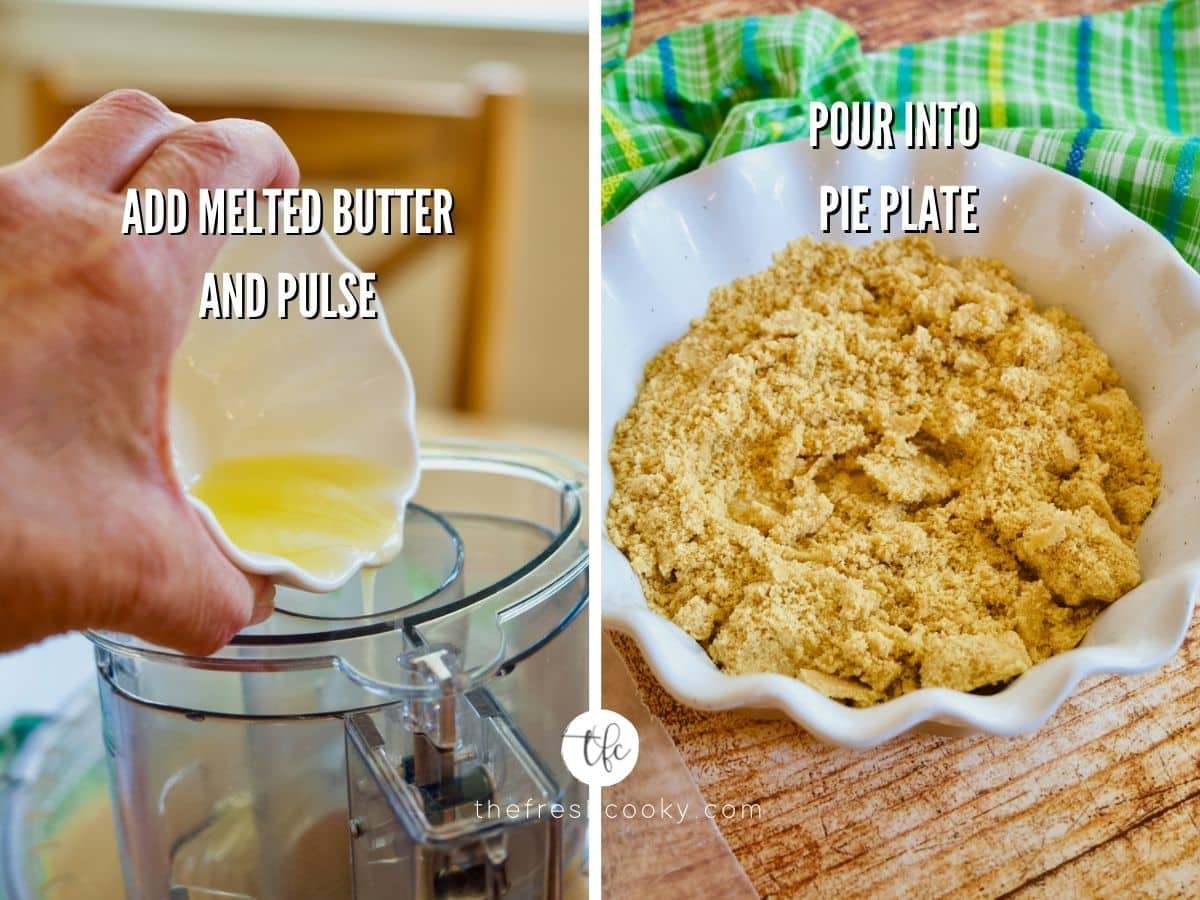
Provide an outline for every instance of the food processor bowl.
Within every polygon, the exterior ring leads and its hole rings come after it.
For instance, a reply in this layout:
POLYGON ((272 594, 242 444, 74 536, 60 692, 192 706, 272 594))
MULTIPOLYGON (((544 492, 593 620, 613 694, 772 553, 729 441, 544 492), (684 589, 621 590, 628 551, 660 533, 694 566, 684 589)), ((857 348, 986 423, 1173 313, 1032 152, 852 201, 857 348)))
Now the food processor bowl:
POLYGON ((421 487, 405 518, 405 545, 397 560, 324 596, 281 587, 273 615, 209 658, 187 657, 121 634, 93 633, 107 762, 127 897, 133 900, 239 898, 303 900, 307 898, 556 897, 580 873, 584 853, 585 789, 566 772, 559 753, 562 730, 587 705, 587 604, 586 479, 580 466, 551 454, 492 444, 458 442, 423 445, 421 487))

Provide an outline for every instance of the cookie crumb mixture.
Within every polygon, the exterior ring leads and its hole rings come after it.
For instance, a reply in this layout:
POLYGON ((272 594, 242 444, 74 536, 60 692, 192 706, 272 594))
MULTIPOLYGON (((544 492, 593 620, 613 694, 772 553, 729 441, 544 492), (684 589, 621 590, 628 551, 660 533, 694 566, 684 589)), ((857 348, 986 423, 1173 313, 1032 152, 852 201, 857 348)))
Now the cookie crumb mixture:
POLYGON ((1105 355, 1074 319, 1058 308, 1038 310, 998 261, 977 258, 943 261, 924 237, 880 242, 861 250, 801 238, 789 245, 767 270, 713 291, 707 313, 649 363, 637 401, 616 427, 610 453, 616 483, 607 519, 609 534, 637 571, 650 606, 682 627, 729 673, 777 672, 800 678, 835 699, 865 706, 926 685, 971 690, 1003 684, 1042 659, 1075 646, 1100 611, 1140 581, 1134 542, 1160 490, 1160 468, 1147 453, 1141 417, 1105 355))

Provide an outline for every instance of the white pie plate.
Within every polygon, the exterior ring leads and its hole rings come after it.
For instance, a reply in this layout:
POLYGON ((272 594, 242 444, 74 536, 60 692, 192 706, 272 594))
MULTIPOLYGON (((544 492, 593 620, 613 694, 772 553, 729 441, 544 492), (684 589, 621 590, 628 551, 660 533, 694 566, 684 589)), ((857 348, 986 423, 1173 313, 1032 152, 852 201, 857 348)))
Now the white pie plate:
MULTIPOLYGON (((1040 305, 1060 305, 1080 320, 1110 357, 1144 416, 1151 452, 1163 467, 1163 490, 1138 542, 1144 582, 1103 611, 1079 647, 1033 667, 1005 689, 989 697, 944 689, 922 689, 871 708, 844 707, 797 680, 776 674, 730 676, 720 672, 697 643, 677 626, 648 609, 634 571, 606 537, 602 546, 603 623, 633 636, 658 679, 680 702, 703 709, 778 710, 824 741, 851 747, 870 747, 917 727, 947 733, 1019 734, 1038 728, 1088 674, 1143 672, 1161 665, 1178 649, 1189 625, 1200 581, 1200 463, 1195 430, 1200 419, 1200 278, 1159 233, 1098 191, 1059 171, 992 148, 949 151, 813 151, 803 141, 747 150, 660 186, 632 205, 602 230, 602 387, 601 438, 607 451, 614 425, 634 400, 646 362, 705 310, 710 289, 769 266, 772 253, 802 234, 820 238, 817 199, 819 185, 868 184, 877 198, 880 184, 970 184, 979 186, 979 234, 931 236, 939 252, 950 257, 982 255, 1000 258, 1040 305)), ((609 505, 613 475, 606 461, 602 474, 602 511, 609 505)), ((827 238, 858 246, 880 239, 872 235, 831 235, 827 238)))

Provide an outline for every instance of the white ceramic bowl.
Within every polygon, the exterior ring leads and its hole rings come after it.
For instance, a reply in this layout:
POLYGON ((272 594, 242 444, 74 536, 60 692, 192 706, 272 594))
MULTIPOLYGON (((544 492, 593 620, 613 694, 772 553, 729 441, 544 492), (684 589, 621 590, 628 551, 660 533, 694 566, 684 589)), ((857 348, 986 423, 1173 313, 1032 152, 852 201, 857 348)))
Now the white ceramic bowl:
MULTIPOLYGON (((634 637, 659 680, 680 702, 710 710, 742 708, 779 710, 825 741, 855 747, 872 746, 918 726, 942 732, 1016 734, 1040 727, 1085 675, 1140 672, 1159 666, 1177 650, 1189 625, 1200 580, 1200 458, 1194 438, 1200 410, 1200 278, 1161 235, 1106 196, 1078 180, 1034 162, 984 146, 972 151, 814 151, 799 141, 741 152, 648 192, 602 230, 602 440, 607 448, 615 424, 635 398, 644 365, 664 344, 680 336, 705 308, 710 289, 769 266, 772 253, 800 235, 819 237, 817 195, 820 184, 884 185, 973 184, 980 187, 980 234, 931 236, 939 252, 947 256, 982 255, 1000 258, 1040 305, 1060 305, 1080 319, 1110 357, 1144 416, 1151 453, 1163 466, 1163 491, 1137 543, 1145 580, 1101 614, 1079 647, 1038 664, 994 696, 982 696, 945 689, 922 689, 868 709, 847 708, 794 679, 774 674, 728 676, 719 671, 692 637, 647 608, 639 583, 622 554, 606 539, 603 546, 603 622, 634 637)), ((607 509, 613 487, 611 466, 602 472, 602 509, 607 509)), ((827 237, 860 246, 881 238, 876 235, 827 237)))
MULTIPOLYGON (((170 399, 170 430, 176 473, 186 489, 217 461, 233 457, 297 454, 330 454, 356 456, 396 468, 401 472, 392 497, 401 511, 416 491, 419 474, 418 446, 414 421, 414 392, 410 371, 388 328, 380 301, 378 319, 305 319, 296 313, 283 320, 278 315, 274 287, 277 273, 333 272, 335 296, 338 274, 358 270, 337 248, 326 232, 308 236, 260 236, 229 239, 213 266, 215 272, 262 272, 271 287, 270 308, 261 319, 193 319, 173 364, 170 399)), ((315 575, 280 557, 246 551, 231 542, 206 504, 188 496, 223 551, 241 568, 308 591, 327 592, 339 588, 364 565, 387 562, 366 557, 348 563, 341 572, 315 575)))

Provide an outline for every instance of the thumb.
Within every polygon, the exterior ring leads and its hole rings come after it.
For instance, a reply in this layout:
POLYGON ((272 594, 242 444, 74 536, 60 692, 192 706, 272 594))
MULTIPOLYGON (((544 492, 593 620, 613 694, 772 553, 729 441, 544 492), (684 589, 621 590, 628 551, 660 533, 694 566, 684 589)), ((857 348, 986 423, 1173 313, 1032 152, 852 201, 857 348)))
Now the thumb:
POLYGON ((207 656, 225 646, 242 629, 269 616, 273 608, 275 587, 267 577, 243 572, 231 563, 197 520, 192 520, 182 539, 170 542, 180 550, 138 594, 126 608, 125 621, 110 626, 148 641, 189 655, 207 656))

